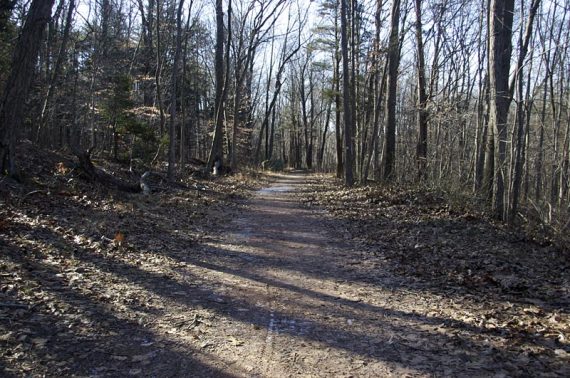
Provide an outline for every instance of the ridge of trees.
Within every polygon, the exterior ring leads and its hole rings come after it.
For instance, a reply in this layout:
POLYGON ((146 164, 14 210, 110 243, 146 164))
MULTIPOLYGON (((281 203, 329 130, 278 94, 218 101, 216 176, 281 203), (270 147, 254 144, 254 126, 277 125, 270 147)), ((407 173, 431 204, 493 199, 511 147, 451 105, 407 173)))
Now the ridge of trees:
POLYGON ((238 1, 218 0, 213 5, 195 0, 109 0, 93 1, 59 0, 41 1, 1 0, 0 5, 0 157, 2 174, 17 175, 16 142, 24 137, 43 147, 83 152, 128 163, 133 170, 165 166, 170 180, 185 174, 188 162, 202 159, 210 170, 215 162, 237 168, 262 164, 332 171, 348 185, 375 181, 436 186, 467 193, 488 204, 497 218, 505 221, 532 220, 568 230, 570 151, 570 4, 559 0, 412 0, 321 0, 317 2, 277 0, 238 1))

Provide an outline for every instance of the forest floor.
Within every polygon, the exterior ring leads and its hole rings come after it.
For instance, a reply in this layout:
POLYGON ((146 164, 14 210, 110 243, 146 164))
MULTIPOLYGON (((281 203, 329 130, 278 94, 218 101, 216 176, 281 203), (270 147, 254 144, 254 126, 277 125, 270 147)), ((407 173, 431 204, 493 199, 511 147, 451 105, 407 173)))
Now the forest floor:
POLYGON ((534 243, 498 227, 475 213, 454 209, 433 191, 398 191, 377 186, 347 189, 329 177, 296 173, 254 177, 242 175, 190 182, 152 195, 126 194, 88 185, 68 171, 58 155, 47 153, 30 160, 25 184, 3 180, 0 185, 0 376, 288 377, 445 376, 570 376, 570 262, 567 252, 534 243))

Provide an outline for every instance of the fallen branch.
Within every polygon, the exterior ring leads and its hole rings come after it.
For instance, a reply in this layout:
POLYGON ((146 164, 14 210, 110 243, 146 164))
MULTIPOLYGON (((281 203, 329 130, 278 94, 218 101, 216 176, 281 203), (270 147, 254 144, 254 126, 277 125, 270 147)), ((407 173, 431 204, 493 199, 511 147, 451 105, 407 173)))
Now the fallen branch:
POLYGON ((24 200, 30 196, 34 195, 35 194, 47 194, 47 191, 43 190, 35 190, 26 194, 19 199, 18 204, 19 205, 21 205, 24 201, 24 200))

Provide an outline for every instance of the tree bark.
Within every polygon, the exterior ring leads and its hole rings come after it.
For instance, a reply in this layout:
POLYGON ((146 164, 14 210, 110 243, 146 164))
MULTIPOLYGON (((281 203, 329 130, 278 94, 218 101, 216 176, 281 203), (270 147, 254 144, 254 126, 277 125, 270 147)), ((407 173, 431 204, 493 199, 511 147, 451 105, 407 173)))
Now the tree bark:
MULTIPOLYGON (((343 142, 341 124, 341 107, 340 84, 340 56, 337 45, 338 45, 337 28, 335 24, 335 37, 337 41, 335 41, 335 65, 333 78, 335 89, 335 122, 336 156, 337 163, 336 168, 336 177, 340 179, 344 174, 344 166, 343 153, 342 140, 343 142)), ((336 25, 336 18, 335 23, 336 25)))
POLYGON ((27 17, 13 54, 11 70, 5 85, 0 105, 0 173, 17 177, 15 153, 16 141, 24 119, 24 104, 30 89, 45 27, 50 18, 54 0, 33 0, 30 6, 27 17))
POLYGON ((160 117, 160 133, 161 137, 163 136, 166 120, 166 118, 162 96, 162 66, 161 45, 161 41, 160 30, 161 22, 160 17, 162 9, 161 4, 161 0, 156 0, 156 69, 155 73, 156 95, 156 101, 158 105, 160 117))
POLYGON ((505 180, 508 112, 511 99, 509 85, 509 76, 512 47, 511 41, 514 5, 514 0, 492 0, 490 8, 489 42, 490 106, 490 125, 494 130, 495 134, 496 160, 494 180, 493 203, 493 211, 496 219, 506 220, 505 201, 505 180))
POLYGON ((523 149, 523 138, 525 134, 525 121, 523 97, 523 67, 532 34, 534 19, 541 0, 533 0, 527 21, 524 37, 521 37, 521 45, 515 73, 510 89, 512 97, 516 82, 518 97, 518 101, 516 104, 516 149, 514 155, 515 160, 512 184, 511 197, 511 204, 508 217, 509 222, 513 222, 518 210, 519 199, 522 179, 522 164, 524 160, 523 149))
POLYGON ((363 175, 363 182, 368 180, 370 166, 373 156, 377 158, 379 139, 379 130, 380 116, 382 109, 383 98, 385 83, 385 78, 387 67, 386 63, 383 64, 382 71, 380 68, 381 61, 380 60, 380 38, 382 26, 382 22, 383 0, 377 0, 375 14, 375 31, 373 57, 371 66, 373 71, 373 77, 371 86, 372 90, 373 114, 370 151, 365 163, 363 175))
POLYGON ((344 150, 345 154, 344 171, 344 181, 347 186, 352 186, 354 183, 354 174, 353 170, 354 160, 354 141, 353 137, 354 129, 352 93, 350 82, 350 75, 348 49, 347 14, 347 0, 341 0, 341 43, 343 82, 343 96, 344 118, 344 150))
MULTIPOLYGON (((332 98, 327 103, 326 108, 326 112, 321 141, 317 156, 317 168, 319 171, 323 171, 323 166, 324 154, 326 143, 328 128, 330 120, 331 113, 332 107, 332 98)), ((334 82, 333 85, 334 87, 334 82)))
POLYGON ((223 96, 224 88, 224 28, 223 5, 222 0, 216 0, 216 33, 215 56, 215 128, 207 166, 209 170, 213 167, 215 159, 219 159, 220 165, 223 158, 223 128, 224 116, 223 112, 224 102, 223 96))
POLYGON ((176 25, 176 46, 172 70, 171 85, 170 123, 169 128, 169 144, 168 163, 167 176, 169 181, 173 181, 175 175, 176 127, 177 100, 178 82, 178 71, 182 45, 182 11, 184 3, 184 0, 179 0, 177 12, 176 25))
POLYGON ((397 80, 400 57, 399 22, 400 22, 400 0, 393 0, 391 15, 391 28, 389 41, 387 89, 386 108, 386 116, 383 155, 383 180, 388 181, 393 180, 395 165, 396 133, 396 102, 397 80))
POLYGON ((418 91, 417 118, 418 136, 416 158, 418 173, 418 180, 425 181, 427 177, 427 155, 428 123, 428 116, 426 107, 427 103, 425 71, 425 65, 423 41, 422 22, 421 0, 415 0, 416 20, 415 26, 417 50, 417 79, 418 91))

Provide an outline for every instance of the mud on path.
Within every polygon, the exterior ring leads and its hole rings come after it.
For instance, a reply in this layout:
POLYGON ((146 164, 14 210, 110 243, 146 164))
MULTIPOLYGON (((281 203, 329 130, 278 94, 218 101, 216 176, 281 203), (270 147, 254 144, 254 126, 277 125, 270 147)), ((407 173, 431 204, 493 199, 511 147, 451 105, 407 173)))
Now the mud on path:
MULTIPOLYGON (((254 377, 515 376, 569 376, 568 309, 521 303, 454 290, 439 290, 408 274, 394 272, 385 256, 367 251, 343 220, 317 206, 307 207, 309 175, 292 174, 277 176, 274 183, 251 198, 224 202, 224 208, 210 197, 184 193, 139 201, 139 197, 118 198, 96 204, 87 203, 85 197, 27 197, 19 202, 29 207, 27 215, 10 209, 0 243, 3 250, 0 279, 0 376, 45 376, 254 377), (113 222, 121 222, 127 241, 117 247, 117 240, 98 240, 101 230, 112 227, 113 222), (204 200, 209 213, 202 213, 202 207, 191 207, 204 200)), ((408 237, 401 229, 399 239, 408 237)))

